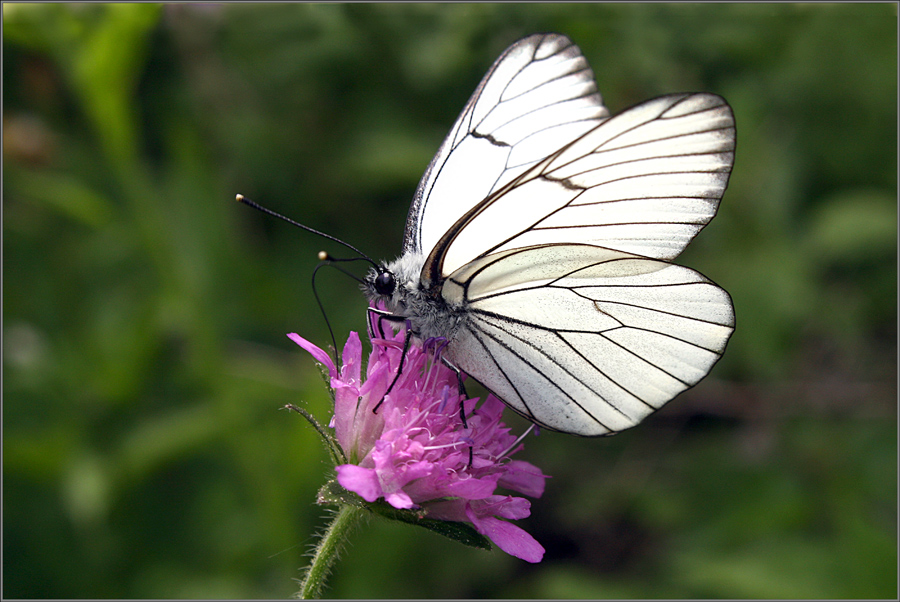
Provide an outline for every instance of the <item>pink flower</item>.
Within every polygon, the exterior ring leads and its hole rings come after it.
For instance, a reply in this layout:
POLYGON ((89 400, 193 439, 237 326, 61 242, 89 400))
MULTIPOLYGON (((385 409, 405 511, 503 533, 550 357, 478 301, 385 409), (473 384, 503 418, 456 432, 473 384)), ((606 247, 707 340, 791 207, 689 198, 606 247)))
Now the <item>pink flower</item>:
POLYGON ((381 497, 396 509, 421 509, 427 519, 467 522, 507 553, 530 562, 540 562, 545 549, 525 531, 504 519, 521 519, 530 515, 530 502, 524 498, 495 494, 498 487, 535 497, 542 495, 546 476, 529 462, 510 460, 509 456, 522 448, 500 419, 504 404, 491 394, 478 407, 478 399, 465 399, 459 394, 457 374, 438 360, 443 341, 430 339, 422 348, 412 344, 406 352, 402 372, 388 395, 384 395, 396 376, 403 352, 404 332, 388 339, 374 338, 364 381, 361 376, 362 348, 358 334, 351 333, 344 348, 340 375, 328 354, 296 334, 287 335, 328 369, 335 396, 335 411, 330 425, 349 463, 336 466, 339 485, 372 503, 381 497), (460 403, 465 406, 466 428, 460 416, 460 403))

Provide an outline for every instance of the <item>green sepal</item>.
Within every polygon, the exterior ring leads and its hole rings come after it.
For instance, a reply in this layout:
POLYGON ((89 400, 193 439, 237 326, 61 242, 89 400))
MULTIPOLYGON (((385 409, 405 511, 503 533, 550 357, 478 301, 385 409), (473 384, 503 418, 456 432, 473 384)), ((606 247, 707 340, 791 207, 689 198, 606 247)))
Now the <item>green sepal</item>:
POLYGON ((307 411, 293 404, 286 404, 283 408, 296 412, 305 418, 313 427, 321 437, 330 456, 335 465, 347 464, 347 459, 340 445, 334 436, 328 431, 307 411))
POLYGON ((452 521, 447 521, 425 518, 423 509, 411 510, 396 509, 385 502, 376 502, 368 505, 373 512, 386 518, 422 527, 449 538, 468 546, 488 550, 492 549, 491 542, 467 523, 452 521))
POLYGON ((336 480, 332 479, 325 483, 318 493, 317 503, 323 505, 340 505, 347 504, 364 508, 373 513, 388 519, 422 527, 468 546, 488 550, 492 549, 491 542, 467 523, 426 518, 424 509, 397 509, 382 500, 374 502, 367 502, 357 495, 344 489, 336 480))
POLYGON ((345 489, 334 479, 329 479, 319 490, 317 496, 316 503, 320 505, 334 505, 338 506, 345 505, 350 505, 368 509, 369 503, 364 500, 358 495, 345 489))
POLYGON ((332 401, 332 406, 334 406, 335 400, 335 392, 331 385, 331 379, 330 370, 323 364, 316 362, 320 377, 325 385, 326 388, 332 401))

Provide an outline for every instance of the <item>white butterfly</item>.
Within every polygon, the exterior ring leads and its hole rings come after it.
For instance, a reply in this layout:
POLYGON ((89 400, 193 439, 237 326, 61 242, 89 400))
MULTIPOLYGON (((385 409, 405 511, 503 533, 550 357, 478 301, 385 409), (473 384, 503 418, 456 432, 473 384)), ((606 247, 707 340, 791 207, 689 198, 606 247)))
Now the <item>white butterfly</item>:
POLYGON ((381 302, 392 318, 407 321, 415 338, 444 337, 448 342, 442 359, 478 381, 517 412, 544 428, 587 436, 607 435, 630 427, 703 378, 721 356, 735 324, 730 295, 699 273, 670 263, 715 214, 733 165, 735 131, 732 111, 723 99, 713 94, 678 94, 655 98, 611 118, 596 88, 593 75, 579 49, 561 34, 527 36, 506 50, 483 78, 422 178, 409 211, 402 257, 367 275, 364 287, 372 301, 381 302))

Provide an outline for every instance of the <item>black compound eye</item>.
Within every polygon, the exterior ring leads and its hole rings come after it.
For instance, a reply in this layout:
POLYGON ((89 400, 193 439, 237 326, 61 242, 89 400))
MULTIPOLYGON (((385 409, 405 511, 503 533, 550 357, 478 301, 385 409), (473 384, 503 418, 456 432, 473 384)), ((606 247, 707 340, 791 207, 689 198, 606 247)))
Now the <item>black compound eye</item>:
POLYGON ((376 292, 382 295, 391 295, 395 291, 396 283, 393 274, 387 271, 381 271, 375 279, 373 284, 376 292))

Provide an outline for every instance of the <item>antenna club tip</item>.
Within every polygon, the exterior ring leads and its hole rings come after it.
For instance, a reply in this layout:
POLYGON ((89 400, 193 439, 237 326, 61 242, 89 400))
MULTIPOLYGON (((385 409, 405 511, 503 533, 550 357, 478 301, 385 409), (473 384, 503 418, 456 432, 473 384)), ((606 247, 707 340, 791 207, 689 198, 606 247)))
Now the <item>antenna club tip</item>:
POLYGON ((245 197, 241 194, 236 194, 235 199, 238 202, 243 202, 244 198, 245 197))
POLYGON ((319 251, 317 255, 318 259, 321 261, 325 261, 330 259, 331 258, 329 254, 325 251, 319 251))

